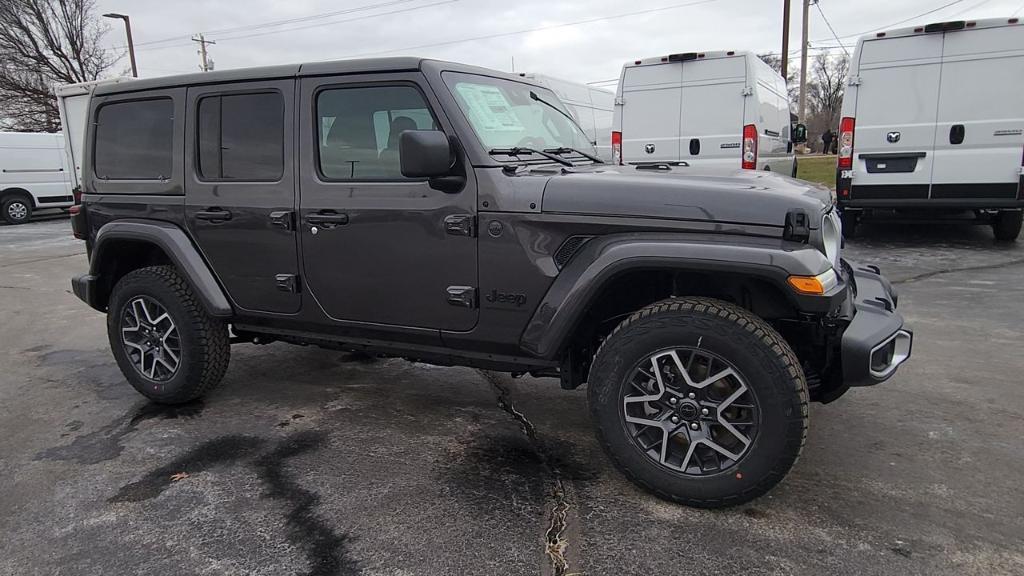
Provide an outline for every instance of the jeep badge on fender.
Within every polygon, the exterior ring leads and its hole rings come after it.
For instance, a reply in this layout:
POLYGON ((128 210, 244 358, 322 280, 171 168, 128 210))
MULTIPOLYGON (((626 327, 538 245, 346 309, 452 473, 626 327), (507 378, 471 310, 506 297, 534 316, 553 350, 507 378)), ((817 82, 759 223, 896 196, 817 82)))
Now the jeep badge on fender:
POLYGON ((513 304, 518 307, 523 306, 526 302, 526 294, 504 293, 494 289, 485 296, 485 301, 493 303, 504 303, 513 304))

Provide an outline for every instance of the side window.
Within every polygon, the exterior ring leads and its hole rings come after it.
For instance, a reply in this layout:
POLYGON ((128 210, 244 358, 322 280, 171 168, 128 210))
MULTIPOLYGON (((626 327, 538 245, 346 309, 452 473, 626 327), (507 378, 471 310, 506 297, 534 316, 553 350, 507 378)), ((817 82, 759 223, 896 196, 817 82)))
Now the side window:
POLYGON ((403 130, 438 130, 437 125, 421 92, 410 86, 380 86, 374 87, 340 88, 322 90, 316 98, 320 172, 328 180, 394 180, 405 178, 401 175, 397 139, 403 130))
POLYGON ((282 94, 275 92, 250 94, 233 94, 205 97, 199 100, 197 129, 198 147, 198 173, 203 180, 277 181, 282 177, 284 162, 284 106, 282 94))
POLYGON ((174 102, 169 97, 146 100, 116 102, 102 105, 97 112, 94 146, 94 170, 97 177, 103 179, 159 180, 171 178, 174 116, 174 102))

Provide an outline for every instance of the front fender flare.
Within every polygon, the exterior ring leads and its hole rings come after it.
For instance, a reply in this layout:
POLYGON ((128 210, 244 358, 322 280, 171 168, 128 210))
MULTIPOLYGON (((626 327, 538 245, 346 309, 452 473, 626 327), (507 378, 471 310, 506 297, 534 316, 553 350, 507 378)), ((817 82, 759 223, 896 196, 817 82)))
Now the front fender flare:
POLYGON ((164 252, 192 286, 210 315, 216 317, 225 318, 233 315, 233 310, 227 296, 192 242, 182 229, 171 223, 153 220, 119 220, 103 225, 97 233, 90 263, 90 276, 100 278, 103 272, 102 265, 108 258, 107 250, 114 250, 117 241, 126 240, 151 243, 159 247, 164 252))
POLYGON ((559 274, 538 306, 523 333, 520 344, 523 350, 540 358, 555 359, 567 343, 579 321, 607 283, 625 272, 637 270, 666 270, 739 273, 766 280, 779 287, 797 309, 807 312, 825 313, 845 291, 845 284, 841 283, 826 296, 799 296, 788 287, 787 278, 791 275, 818 275, 831 267, 826 257, 813 247, 776 238, 745 237, 736 235, 635 233, 604 236, 588 241, 559 274))

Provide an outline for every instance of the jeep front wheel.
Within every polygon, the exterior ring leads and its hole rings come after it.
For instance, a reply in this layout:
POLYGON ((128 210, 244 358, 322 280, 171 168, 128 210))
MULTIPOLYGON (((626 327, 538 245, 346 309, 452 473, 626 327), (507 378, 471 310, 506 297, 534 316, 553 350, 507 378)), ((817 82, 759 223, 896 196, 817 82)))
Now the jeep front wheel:
POLYGON ((731 304, 708 298, 677 298, 659 302, 638 311, 622 322, 604 342, 595 357, 589 377, 589 403, 596 422, 599 441, 617 467, 633 482, 660 497, 688 505, 709 508, 737 505, 762 495, 779 482, 796 462, 804 443, 808 422, 808 396, 804 374, 791 348, 774 329, 752 313, 731 304))
POLYGON ((219 383, 228 367, 230 351, 229 339, 226 324, 210 316, 193 292, 187 281, 172 266, 152 266, 131 271, 117 282, 110 299, 107 321, 108 338, 114 356, 123 374, 136 390, 154 402, 170 404, 187 402, 201 396, 219 383))

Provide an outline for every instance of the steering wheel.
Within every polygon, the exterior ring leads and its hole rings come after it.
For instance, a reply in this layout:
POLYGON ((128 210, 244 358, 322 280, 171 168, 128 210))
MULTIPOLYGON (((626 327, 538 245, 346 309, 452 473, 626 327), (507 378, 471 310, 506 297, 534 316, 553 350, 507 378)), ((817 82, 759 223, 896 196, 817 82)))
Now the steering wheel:
POLYGON ((543 138, 537 137, 529 136, 523 138, 517 143, 517 147, 526 147, 533 148, 539 150, 543 150, 547 146, 546 142, 543 138))

